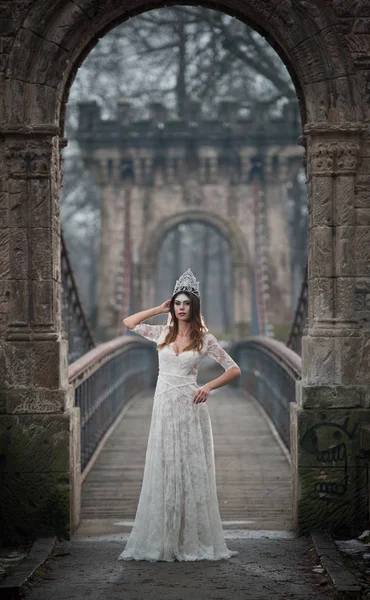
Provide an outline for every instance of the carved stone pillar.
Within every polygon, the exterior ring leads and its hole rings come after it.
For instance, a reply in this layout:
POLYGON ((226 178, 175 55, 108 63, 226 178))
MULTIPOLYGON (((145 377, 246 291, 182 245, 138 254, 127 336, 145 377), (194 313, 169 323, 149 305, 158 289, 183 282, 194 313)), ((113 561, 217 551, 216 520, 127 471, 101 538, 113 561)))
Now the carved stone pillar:
MULTIPOLYGON (((362 243, 370 238, 370 225, 356 215, 355 200, 355 187, 361 141, 362 127, 350 126, 306 127, 307 143, 309 206, 309 308, 308 325, 302 341, 302 354, 303 364, 302 381, 297 384, 297 403, 292 406, 291 425, 295 524, 299 531, 304 532, 317 528, 348 531, 360 528, 368 522, 368 501, 367 468, 360 446, 360 427, 370 420, 370 346, 369 331, 358 316, 355 304, 356 286, 364 274, 362 243)), ((366 269, 369 278, 370 270, 368 262, 366 269)))
POLYGON ((1 208, 0 239, 0 268, 1 290, 0 313, 1 390, 0 399, 0 435, 5 452, 2 466, 0 530, 5 539, 14 539, 46 533, 54 533, 66 535, 78 525, 80 501, 80 434, 79 411, 74 405, 74 393, 68 383, 67 362, 67 341, 63 333, 61 319, 60 229, 59 204, 60 170, 59 140, 54 129, 34 128, 31 136, 20 128, 3 130, 0 148, 0 200, 1 208))

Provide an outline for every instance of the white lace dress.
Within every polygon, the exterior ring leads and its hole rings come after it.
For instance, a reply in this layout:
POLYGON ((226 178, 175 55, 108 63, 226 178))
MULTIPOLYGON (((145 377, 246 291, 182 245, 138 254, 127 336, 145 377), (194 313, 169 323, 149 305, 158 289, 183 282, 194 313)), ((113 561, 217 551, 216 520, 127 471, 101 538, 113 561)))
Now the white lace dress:
MULTIPOLYGON (((206 402, 196 404, 191 402, 198 387, 196 380, 201 359, 207 355, 219 362, 225 370, 237 365, 221 346, 212 334, 206 333, 202 352, 191 350, 176 354, 171 344, 158 351, 159 359, 159 372, 154 398, 142 485, 134 525, 124 551, 119 555, 118 560, 174 561, 217 560, 230 557, 238 553, 228 549, 225 543, 217 498, 213 441, 211 423, 206 402)), ((168 325, 151 325, 141 323, 133 330, 158 344, 164 340, 168 331, 168 325)))

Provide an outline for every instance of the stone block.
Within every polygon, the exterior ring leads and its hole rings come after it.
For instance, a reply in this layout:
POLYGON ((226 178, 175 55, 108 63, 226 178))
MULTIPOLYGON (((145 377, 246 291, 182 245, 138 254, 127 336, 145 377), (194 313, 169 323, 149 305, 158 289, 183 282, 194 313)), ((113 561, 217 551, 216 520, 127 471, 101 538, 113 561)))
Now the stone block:
POLYGON ((333 531, 357 529, 362 527, 367 518, 368 510, 367 460, 361 447, 360 430, 362 423, 370 423, 370 409, 305 409, 295 404, 291 404, 291 443, 293 470, 293 500, 295 525, 300 533, 307 533, 315 529, 323 529, 333 531))
POLYGON ((38 227, 30 229, 30 233, 32 248, 32 260, 31 277, 36 280, 48 280, 53 278, 53 253, 52 242, 53 232, 51 228, 38 227))
POLYGON ((33 84, 33 95, 34 101, 32 107, 32 121, 37 122, 54 123, 56 120, 59 100, 57 90, 49 86, 42 84, 33 84))
POLYGON ((327 467, 334 468, 356 467, 365 457, 361 449, 360 436, 360 429, 363 424, 370 423, 370 410, 366 408, 329 408, 305 409, 294 402, 291 409, 291 434, 298 436, 292 455, 292 460, 298 467, 321 468, 327 467))
POLYGON ((329 337, 309 336, 304 336, 302 340, 302 358, 303 362, 302 379, 307 385, 365 385, 370 383, 370 342, 369 335, 364 333, 360 336, 348 336, 344 337, 336 336, 329 337))
POLYGON ((355 281, 355 293, 358 294, 366 294, 370 293, 370 277, 357 277, 355 281))
POLYGON ((307 122, 314 122, 327 121, 328 115, 328 107, 330 104, 329 100, 328 87, 325 82, 311 82, 305 86, 306 92, 306 108, 307 122))
MULTIPOLYGON (((357 352, 357 368, 354 375, 352 375, 352 382, 361 384, 365 383, 369 385, 370 381, 370 342, 369 331, 366 331, 361 338, 361 341, 358 347, 357 352), (355 379, 353 382, 353 377, 355 379)), ((351 375, 349 372, 349 378, 351 375)))
POLYGON ((354 206, 362 208, 370 208, 370 177, 366 175, 364 176, 358 176, 355 187, 354 206))
POLYGON ((75 4, 81 8, 84 12, 84 13, 88 15, 90 19, 96 18, 99 13, 106 11, 106 7, 96 4, 92 5, 90 0, 75 0, 75 4))
POLYGON ((353 250, 355 237, 358 229, 351 226, 340 226, 336 227, 335 246, 335 276, 353 276, 355 273, 355 258, 353 250))
POLYGON ((355 224, 360 226, 363 225, 370 226, 370 206, 365 208, 361 208, 357 207, 355 210, 355 224))
POLYGON ((305 59, 304 61, 305 65, 305 69, 300 71, 301 80, 306 84, 326 79, 326 69, 321 57, 321 53, 314 38, 310 38, 305 40, 296 47, 291 50, 292 56, 294 57, 296 65, 302 65, 302 54, 305 59))
POLYGON ((354 24, 354 18, 337 18, 338 28, 342 34, 350 34, 353 28, 354 24))
POLYGON ((2 509, 0 515, 0 522, 1 540, 5 543, 19 543, 42 536, 55 535, 59 537, 69 537, 70 525, 70 477, 68 472, 44 472, 40 473, 16 472, 0 472, 0 498, 2 509))
POLYGON ((354 245, 355 267, 355 272, 357 276, 370 276, 370 226, 356 226, 356 233, 353 241, 354 245))
POLYGON ((28 214, 29 206, 28 208, 27 182, 23 180, 10 180, 9 185, 9 219, 11 227, 26 227, 28 224, 28 214))
POLYGON ((7 390, 3 388, 0 388, 0 414, 4 414, 7 412, 6 409, 6 396, 7 390))
POLYGON ((354 225, 354 178, 351 176, 338 176, 336 179, 335 198, 334 205, 334 223, 336 226, 349 225, 354 225))
POLYGON ((309 262, 309 278, 322 277, 333 277, 333 229, 329 227, 313 227, 311 233, 311 258, 309 262))
POLYGON ((62 292, 61 287, 61 283, 58 281, 53 281, 52 285, 53 289, 53 315, 54 327, 61 331, 62 326, 61 299, 62 292))
POLYGON ((355 384, 370 384, 370 338, 364 334, 361 338, 355 338, 345 337, 337 338, 336 343, 337 364, 338 364, 337 374, 340 375, 340 382, 346 385, 355 384))
POLYGON ((74 51, 77 42, 81 42, 83 36, 87 37, 87 42, 91 36, 90 30, 91 28, 91 22, 84 11, 75 4, 69 6, 69 10, 64 10, 59 19, 57 24, 54 26, 52 36, 50 39, 53 43, 69 51, 74 51))
POLYGON ((366 1, 360 0, 333 0, 333 9, 336 16, 341 17, 367 16, 368 16, 368 11, 366 7, 367 5, 366 1))
POLYGON ((12 34, 14 25, 13 15, 10 6, 3 2, 1 9, 2 10, 0 18, 0 35, 12 34))
POLYGON ((32 283, 33 314, 32 319, 36 324, 43 325, 52 325, 55 321, 53 290, 54 288, 52 280, 46 281, 34 281, 32 283))
MULTIPOLYGON (((80 408, 73 406, 68 412, 69 417, 70 421, 70 451, 69 462, 71 470, 77 468, 80 463, 81 457, 81 436, 80 429, 81 425, 80 418, 80 408)), ((74 396, 74 389, 73 394, 74 396)))
POLYGON ((358 175, 360 179, 360 182, 363 177, 369 178, 370 162, 370 157, 361 156, 359 157, 358 166, 358 175))
POLYGON ((71 470, 70 477, 70 528, 69 535, 73 534, 73 533, 77 528, 80 522, 81 504, 81 466, 79 462, 75 468, 71 470))
POLYGON ((2 229, 0 232, 0 280, 5 280, 9 278, 10 270, 10 254, 9 233, 9 229, 2 229))
POLYGON ((296 381, 296 400, 298 405, 304 408, 328 409, 343 408, 370 408, 370 395, 368 386, 364 385, 330 385, 324 386, 308 385, 300 381, 296 381))
MULTIPOLYGON (((334 121, 336 119, 339 121, 358 121, 363 118, 362 109, 362 98, 355 85, 353 86, 350 93, 352 94, 352 101, 348 102, 349 87, 348 76, 343 77, 339 77, 335 79, 335 86, 336 102, 335 108, 331 109, 330 114, 334 121)), ((347 65, 347 72, 349 73, 350 69, 347 65)), ((352 170, 356 170, 355 164, 352 170)))
POLYGON ((9 282, 10 298, 10 321, 14 324, 26 325, 29 321, 29 288, 27 280, 13 280, 9 282))
POLYGON ((49 179, 32 179, 29 183, 29 195, 31 206, 31 227, 51 227, 51 207, 50 184, 49 179))
POLYGON ((334 289, 335 307, 336 317, 340 319, 350 319, 354 317, 356 299, 355 298, 355 277, 338 277, 333 280, 334 289))
POLYGON ((23 82, 27 82, 29 79, 29 75, 31 72, 31 62, 34 57, 38 55, 39 48, 43 41, 39 36, 28 30, 22 29, 19 33, 13 47, 13 51, 11 57, 10 68, 14 78, 18 81, 23 82))
POLYGON ((318 321, 324 319, 329 319, 333 317, 334 295, 334 282, 333 278, 315 278, 313 279, 309 279, 308 284, 310 303, 312 309, 311 318, 318 321))
POLYGON ((368 521, 368 501, 367 466, 364 465, 345 469, 332 467, 316 468, 293 468, 293 521, 295 529, 301 535, 307 534, 314 529, 328 530, 334 533, 356 534, 366 528, 368 521))
POLYGON ((3 210, 8 209, 9 194, 8 191, 0 191, 0 209, 3 210))
POLYGON ((353 31, 354 34, 366 34, 366 35, 370 34, 370 19, 368 18, 363 18, 359 19, 356 19, 354 24, 353 31))
MULTIPOLYGON (((60 282, 61 280, 60 276, 61 262, 61 239, 60 234, 59 230, 53 230, 52 235, 52 244, 50 249, 53 256, 52 265, 53 268, 52 273, 52 277, 55 282, 60 282)), ((58 296, 62 295, 61 294, 61 290, 59 285, 54 289, 58 289, 58 296)))
POLYGON ((25 389, 21 388, 16 388, 14 389, 6 390, 4 393, 6 400, 6 411, 8 414, 15 413, 19 414, 22 413, 62 413, 65 407, 65 398, 66 394, 65 390, 48 390, 33 388, 29 388, 25 389))
POLYGON ((360 432, 360 442, 361 448, 367 452, 368 454, 370 451, 370 425, 365 425, 361 427, 360 432))
POLYGON ((370 157, 370 135, 367 133, 363 133, 361 139, 360 157, 370 157))
POLYGON ((64 389, 68 387, 67 340, 62 339, 57 342, 53 341, 43 340, 31 342, 8 342, 6 348, 6 383, 9 388, 28 387, 33 387, 45 389, 64 389))
POLYGON ((319 385, 332 384, 336 382, 335 338, 328 338, 304 336, 302 339, 302 379, 306 384, 319 385))
POLYGON ((34 375, 33 382, 37 387, 53 389, 67 386, 68 382, 67 340, 62 339, 57 342, 51 341, 41 341, 33 344, 33 369, 34 375))
POLYGON ((7 344, 5 348, 5 357, 6 371, 5 373, 6 383, 8 387, 12 387, 16 386, 25 387, 32 386, 33 382, 33 367, 32 344, 31 342, 13 342, 7 344))
POLYGON ((9 211, 6 207, 6 209, 0 209, 0 227, 1 229, 6 228, 9 226, 9 211))
POLYGON ((70 58, 67 51, 53 43, 49 42, 44 39, 42 42, 42 47, 39 46, 39 54, 38 69, 36 75, 36 84, 46 84, 52 87, 57 87, 63 77, 65 70, 68 65, 70 58))
POLYGON ((28 243, 27 228, 18 228, 10 229, 10 275, 11 279, 27 279, 28 275, 28 243))
POLYGON ((331 178, 327 177, 314 177, 311 181, 311 192, 312 214, 312 226, 333 226, 333 183, 331 178))
POLYGON ((0 448, 2 448, 2 458, 0 466, 0 471, 10 473, 17 473, 68 472, 70 465, 70 416, 68 412, 58 415, 32 414, 0 415, 0 448))

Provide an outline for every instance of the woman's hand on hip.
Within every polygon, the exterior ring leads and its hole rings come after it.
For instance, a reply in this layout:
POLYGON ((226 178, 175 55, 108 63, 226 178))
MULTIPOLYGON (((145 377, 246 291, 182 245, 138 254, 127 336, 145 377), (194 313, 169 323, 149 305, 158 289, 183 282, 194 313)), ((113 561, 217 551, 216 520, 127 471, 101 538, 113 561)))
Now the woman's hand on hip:
POLYGON ((195 403, 199 403, 204 402, 208 399, 208 397, 211 391, 211 389, 208 384, 207 384, 202 387, 198 389, 193 399, 194 404, 195 403))

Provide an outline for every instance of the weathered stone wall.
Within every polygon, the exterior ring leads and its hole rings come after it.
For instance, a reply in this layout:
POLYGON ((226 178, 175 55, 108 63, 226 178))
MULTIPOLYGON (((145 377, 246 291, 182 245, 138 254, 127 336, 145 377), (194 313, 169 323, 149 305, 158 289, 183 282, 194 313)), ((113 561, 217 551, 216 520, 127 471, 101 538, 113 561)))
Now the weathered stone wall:
MULTIPOLYGON (((141 0, 59 0, 3 0, 0 4, 0 159, 0 248, 1 406, 0 429, 1 449, 2 531, 6 522, 8 536, 47 531, 67 530, 78 522, 79 463, 78 458, 78 417, 68 385, 65 347, 60 320, 59 218, 58 197, 60 180, 59 145, 62 139, 64 107, 75 71, 97 39, 114 24, 160 3, 141 0), (44 460, 46 440, 50 442, 49 460, 44 460)), ((361 425, 369 420, 369 384, 370 370, 369 309, 370 168, 369 138, 370 104, 370 42, 368 0, 216 0, 212 5, 253 23, 276 48, 292 73, 300 103, 307 155, 310 222, 309 243, 309 323, 303 342, 303 376, 293 413, 292 430, 296 525, 302 531, 319 527, 352 529, 368 523, 368 490, 364 482, 367 467, 358 442, 361 425)))

